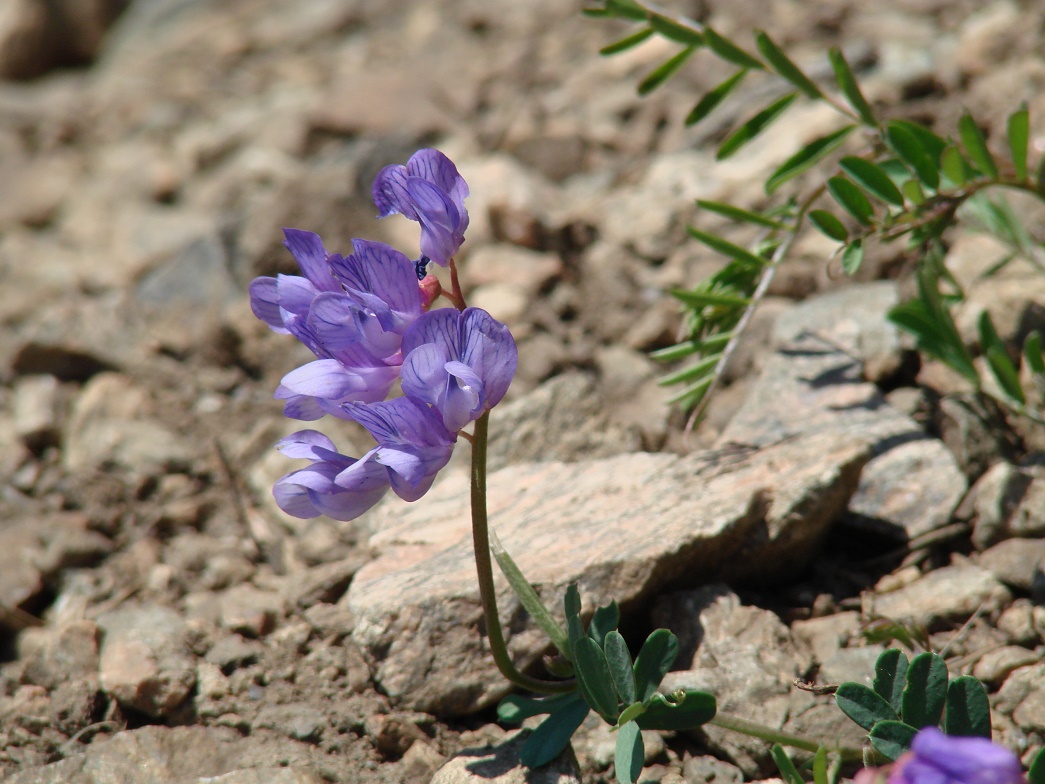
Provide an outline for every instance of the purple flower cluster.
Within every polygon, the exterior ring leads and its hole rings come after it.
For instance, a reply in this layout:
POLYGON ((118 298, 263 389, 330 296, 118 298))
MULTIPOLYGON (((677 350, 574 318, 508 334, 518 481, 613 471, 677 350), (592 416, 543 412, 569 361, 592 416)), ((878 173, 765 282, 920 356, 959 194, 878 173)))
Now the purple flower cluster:
POLYGON ((894 765, 884 771, 869 769, 862 770, 855 779, 856 784, 869 784, 884 778, 883 772, 888 771, 887 784, 1024 784, 1025 778, 1018 758, 1013 752, 984 738, 949 736, 934 727, 926 727, 918 732, 912 743, 911 751, 900 757, 894 765))
POLYGON ((428 262, 449 266, 461 244, 469 219, 463 203, 469 189, 452 162, 440 152, 428 148, 413 155, 405 166, 387 166, 376 178, 372 192, 381 218, 397 212, 421 224, 421 259, 415 260, 383 243, 354 239, 350 256, 327 252, 317 234, 285 228, 285 245, 297 261, 303 276, 258 277, 249 285, 253 313, 277 332, 294 336, 315 354, 316 359, 284 376, 276 392, 288 417, 313 421, 327 414, 363 424, 378 444, 360 459, 342 455, 326 436, 314 430, 302 430, 280 441, 277 447, 290 457, 308 459, 311 465, 278 479, 273 491, 278 505, 290 515, 307 519, 323 514, 343 521, 355 518, 377 503, 389 489, 407 501, 417 500, 429 489, 437 472, 448 462, 459 431, 502 400, 516 369, 517 349, 508 328, 480 308, 428 310, 432 285, 422 278, 428 262), (405 396, 385 401, 398 380, 405 396))

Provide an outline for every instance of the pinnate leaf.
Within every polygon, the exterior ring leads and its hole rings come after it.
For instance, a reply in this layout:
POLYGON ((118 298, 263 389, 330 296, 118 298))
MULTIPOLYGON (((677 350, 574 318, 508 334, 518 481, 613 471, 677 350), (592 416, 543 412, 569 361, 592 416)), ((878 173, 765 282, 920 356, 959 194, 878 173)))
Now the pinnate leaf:
POLYGON ((590 710, 587 704, 578 698, 563 706, 545 719, 525 741, 520 752, 520 762, 531 768, 543 766, 555 759, 568 745, 574 733, 584 720, 590 710))
POLYGON ((829 58, 839 87, 849 103, 857 113, 863 123, 872 126, 877 126, 877 120, 872 109, 860 89, 857 81, 842 51, 837 48, 832 48, 829 52, 829 58))
POLYGON ((840 168, 855 182, 875 197, 894 206, 903 207, 904 203, 903 195, 883 168, 872 162, 856 156, 846 156, 839 161, 840 168))
POLYGON ((842 254, 841 261, 843 271, 848 275, 854 275, 859 269, 862 264, 864 256, 864 248, 862 239, 856 239, 847 245, 842 254))
POLYGON ((788 93, 775 101, 756 114, 731 133, 722 143, 716 153, 716 160, 722 160, 728 158, 743 146, 754 139, 785 112, 797 97, 797 93, 788 93))
POLYGON ((841 206, 861 224, 870 225, 874 215, 873 207, 868 199, 858 187, 845 177, 835 176, 828 179, 827 184, 828 190, 836 201, 841 206))
POLYGON ((619 784, 634 784, 641 773, 644 759, 644 744, 639 726, 634 722, 630 722, 620 727, 617 734, 615 753, 615 775, 619 784))
POLYGON ((689 225, 687 232, 693 237, 702 243, 715 250, 739 262, 758 268, 765 266, 769 261, 750 251, 729 242, 714 234, 697 229, 689 225))
POLYGON ((878 722, 890 720, 898 720, 899 716, 882 696, 866 686, 855 682, 846 682, 839 685, 835 693, 835 702, 841 711, 863 729, 869 730, 878 722))
POLYGON ((877 723, 869 734, 872 746, 890 761, 894 761, 905 752, 909 750, 917 729, 903 722, 890 720, 877 723))
POLYGON ((709 115, 741 81, 749 70, 745 69, 737 72, 722 82, 703 96, 686 117, 684 122, 687 126, 696 124, 709 115))
POLYGON ((853 125, 848 125, 838 130, 812 141, 789 158, 774 171, 767 180, 765 186, 766 193, 770 195, 782 184, 807 170, 835 150, 857 126, 853 125))
POLYGON ((903 722, 918 729, 928 726, 935 726, 939 723, 946 700, 948 681, 948 674, 944 660, 935 653, 927 652, 918 655, 911 661, 907 671, 907 683, 901 698, 903 722))
POLYGON ((739 222, 746 222, 769 228, 781 230, 789 229, 785 224, 763 215, 721 202, 699 199, 695 201, 699 207, 739 222))
POLYGON ((648 18, 650 26, 658 33, 668 39, 689 46, 696 47, 704 44, 704 37, 700 32, 669 17, 658 13, 649 13, 648 18))
POLYGON ((638 85, 637 90, 640 95, 647 95, 666 81, 684 64, 695 51, 695 47, 690 46, 681 51, 648 74, 638 85))
POLYGON ((1016 176, 1018 180, 1025 180, 1027 176, 1027 162, 1029 131, 1029 113, 1025 105, 1009 117, 1007 127, 1009 147, 1016 176))
POLYGON ((653 27, 645 27, 635 33, 606 46, 602 47, 598 52, 604 56, 608 56, 620 53, 628 50, 640 44, 650 37, 653 33, 653 27))
POLYGON ((991 738, 991 726, 990 707, 986 689, 977 678, 966 675, 954 679, 948 686, 945 719, 945 730, 948 735, 958 736, 991 738))
POLYGON ((812 225, 824 234, 830 238, 840 242, 846 242, 848 239, 848 232, 842 222, 833 214, 825 210, 814 210, 809 213, 808 217, 812 225))
POLYGON ((889 122, 886 127, 885 138, 891 148, 925 186, 934 190, 938 188, 940 171, 930 152, 909 126, 898 122, 889 122))
POLYGON ((636 684, 636 699, 645 702, 654 694, 677 657, 679 650, 678 638, 667 629, 658 629, 649 635, 639 652, 633 667, 636 684))
POLYGON ((819 88, 783 51, 764 31, 757 31, 756 36, 756 44, 760 52, 773 69, 782 77, 788 81, 808 97, 818 99, 823 97, 819 88))
POLYGON ((765 70, 764 64, 731 41, 725 38, 706 25, 704 31, 704 39, 708 47, 720 57, 745 69, 760 70, 765 70))
POLYGON ((998 169, 981 130, 970 114, 964 113, 959 121, 959 134, 962 142, 973 164, 985 175, 992 178, 996 178, 998 174, 998 169))
POLYGON ((891 707, 898 716, 902 707, 902 695, 906 682, 906 674, 908 666, 908 659, 902 651, 896 648, 890 648, 880 654, 875 663, 875 676, 873 684, 874 691, 882 697, 891 707))

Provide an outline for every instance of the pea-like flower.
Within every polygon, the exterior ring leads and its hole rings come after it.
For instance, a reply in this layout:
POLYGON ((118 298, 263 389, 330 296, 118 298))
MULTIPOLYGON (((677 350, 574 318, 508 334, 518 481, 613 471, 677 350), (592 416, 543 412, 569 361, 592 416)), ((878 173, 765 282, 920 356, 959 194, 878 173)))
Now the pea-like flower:
POLYGON ((450 459, 456 437, 445 428, 431 409, 422 402, 409 398, 399 398, 389 401, 370 404, 345 403, 347 417, 362 424, 379 444, 357 460, 339 453, 329 438, 315 430, 299 431, 277 443, 277 447, 290 457, 309 459, 311 465, 282 477, 273 487, 273 495, 281 509, 292 516, 308 519, 323 514, 339 520, 352 520, 375 505, 390 489, 406 501, 415 501, 428 491, 437 473, 450 459))
POLYGON ((463 242, 469 220, 463 199, 469 195, 468 186, 452 161, 436 149, 421 149, 412 156, 405 165, 390 165, 383 168, 376 178, 371 192, 381 218, 398 213, 421 224, 420 248, 422 257, 418 264, 418 275, 429 260, 445 267, 457 252, 463 242))
MULTIPOLYGON (((887 784, 1023 784, 1025 779, 1018 757, 1011 751, 984 738, 952 736, 945 734, 935 727, 926 727, 918 732, 913 741, 910 752, 903 755, 888 770, 887 784)), ((867 784, 885 778, 883 770, 865 769, 856 776, 856 784, 867 784)))
POLYGON ((285 242, 305 276, 257 277, 250 286, 252 311, 275 331, 294 335, 315 354, 318 359, 286 375, 274 396, 285 401, 284 413, 291 418, 314 420, 327 413, 344 418, 343 402, 375 402, 385 398, 398 378, 402 335, 422 311, 421 292, 411 262, 405 255, 382 243, 353 240, 354 252, 347 257, 327 253, 317 234, 286 228, 285 242))
POLYGON ((480 308, 468 308, 461 312, 451 309, 440 309, 423 314, 405 333, 402 348, 404 359, 401 375, 403 393, 432 405, 449 431, 456 432, 494 406, 503 398, 515 373, 518 357, 516 344, 508 328, 480 308))

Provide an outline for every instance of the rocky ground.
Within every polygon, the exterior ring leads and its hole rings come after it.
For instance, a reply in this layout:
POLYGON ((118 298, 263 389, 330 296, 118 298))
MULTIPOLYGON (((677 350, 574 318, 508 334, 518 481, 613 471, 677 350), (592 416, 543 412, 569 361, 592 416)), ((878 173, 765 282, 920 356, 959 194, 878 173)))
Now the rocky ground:
MULTIPOLYGON (((513 749, 491 708, 505 691, 485 651, 464 528, 464 447, 428 497, 412 506, 393 500, 353 524, 287 519, 272 503, 269 486, 291 467, 271 444, 299 426, 282 418, 272 389, 308 353, 252 318, 245 288, 255 275, 295 271, 279 227, 309 228, 342 251, 356 235, 415 249, 416 227, 396 218, 376 223, 368 187, 378 169, 430 144, 450 154, 471 186, 471 227, 460 261, 468 299, 509 323, 520 345, 520 372, 493 420, 491 514, 501 538, 551 603, 575 580, 590 605, 617 597, 632 635, 666 624, 684 644, 672 683, 713 689, 723 709, 822 737, 860 738, 825 697, 794 687, 795 678, 825 684, 867 677, 880 646, 863 642, 862 623, 879 616, 924 622, 954 672, 972 672, 990 686, 997 738, 1027 757, 1045 740, 1045 433, 986 410, 941 366, 919 360, 881 314, 905 291, 910 262, 897 249, 872 260, 858 283, 841 279, 825 241, 805 236, 779 274, 703 426, 688 440, 645 352, 671 343, 679 318, 664 289, 698 282, 722 261, 684 237, 698 197, 759 206, 764 175, 801 143, 831 128, 832 115, 809 106, 780 121, 758 146, 721 165, 712 156, 724 122, 684 129, 681 118, 722 73, 717 62, 695 59, 670 86, 640 100, 633 85, 674 49, 658 40, 611 60, 595 54, 624 28, 580 17, 580 2, 484 0, 145 0, 49 4, 60 20, 39 17, 41 4, 17 0, 0 12, 0 73, 17 80, 0 83, 0 516, 0 779, 21 784, 320 782, 453 782, 504 775, 513 749), (475 748, 494 743, 500 755, 478 763, 475 748)), ((674 7, 744 41, 760 26, 816 73, 827 45, 844 45, 870 96, 892 112, 948 128, 966 107, 997 133, 1008 113, 1026 99, 1038 134, 1045 128, 1045 27, 1036 3, 1011 1, 695 0, 674 7)), ((1012 344, 1044 321, 1045 283, 1015 264, 987 283, 978 278, 1002 253, 984 236, 955 235, 948 263, 972 294, 957 317, 971 343, 984 306, 1012 344)), ((706 734, 648 735, 646 780, 674 783, 755 780, 773 772, 764 747, 711 729, 706 734)), ((611 781, 613 737, 592 723, 556 774, 536 781, 611 781)), ((542 643, 506 590, 500 597, 520 665, 539 661, 542 643)), ((325 423, 345 452, 368 449, 365 433, 325 423)), ((765 102, 757 87, 722 113, 746 113, 765 102)))

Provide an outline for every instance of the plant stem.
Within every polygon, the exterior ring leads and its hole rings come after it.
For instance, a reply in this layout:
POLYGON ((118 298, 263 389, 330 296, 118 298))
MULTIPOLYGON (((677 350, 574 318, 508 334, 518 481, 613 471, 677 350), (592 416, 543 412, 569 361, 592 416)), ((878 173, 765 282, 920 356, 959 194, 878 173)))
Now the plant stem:
MULTIPOLYGON (((800 736, 789 734, 765 725, 735 716, 718 712, 708 723, 726 729, 762 739, 771 743, 777 743, 815 753, 822 744, 818 742, 800 736)), ((837 752, 845 761, 858 761, 863 759, 863 750, 846 747, 839 747, 827 750, 837 752)))
POLYGON ((473 543, 479 589, 491 652, 499 671, 511 682, 530 691, 552 694, 572 692, 576 687, 573 681, 546 681, 526 675, 516 668, 508 651, 498 614, 490 548, 486 501, 486 463, 489 411, 485 411, 477 421, 472 435, 471 504, 473 543))

